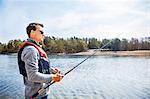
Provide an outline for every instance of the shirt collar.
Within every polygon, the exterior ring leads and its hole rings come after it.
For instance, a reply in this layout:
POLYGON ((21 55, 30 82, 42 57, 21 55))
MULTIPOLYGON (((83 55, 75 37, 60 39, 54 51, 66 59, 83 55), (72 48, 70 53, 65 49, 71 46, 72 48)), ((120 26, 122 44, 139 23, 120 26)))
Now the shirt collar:
POLYGON ((27 41, 30 42, 31 42, 37 45, 37 46, 41 46, 41 45, 31 38, 28 38, 27 41))

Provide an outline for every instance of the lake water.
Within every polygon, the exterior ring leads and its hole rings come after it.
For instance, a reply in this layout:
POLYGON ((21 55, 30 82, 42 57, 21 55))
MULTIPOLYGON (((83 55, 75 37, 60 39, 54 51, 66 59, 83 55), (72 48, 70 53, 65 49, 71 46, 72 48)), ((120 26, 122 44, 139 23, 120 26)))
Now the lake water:
MULTIPOLYGON (((150 99, 150 57, 125 57, 105 56, 96 56, 92 57, 86 61, 73 71, 64 77, 62 81, 58 83, 53 84, 50 88, 49 99, 150 99)), ((19 73, 18 69, 17 60, 17 56, 15 55, 0 55, 0 99, 24 99, 24 87, 22 77, 19 73)), ((64 72, 65 72, 80 62, 88 56, 60 56, 52 55, 54 56, 49 56, 49 58, 53 67, 58 67, 64 72)))

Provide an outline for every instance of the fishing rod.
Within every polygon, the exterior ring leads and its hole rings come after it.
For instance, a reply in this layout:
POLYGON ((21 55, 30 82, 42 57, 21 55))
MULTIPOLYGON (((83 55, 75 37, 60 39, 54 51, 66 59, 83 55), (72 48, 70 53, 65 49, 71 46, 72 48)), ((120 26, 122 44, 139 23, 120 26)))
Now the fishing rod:
MULTIPOLYGON (((102 49, 115 40, 113 39, 111 40, 101 47, 95 50, 93 54, 90 55, 79 63, 65 73, 64 72, 64 76, 65 76, 75 69, 76 68, 88 59, 93 56, 99 51, 101 50, 99 49, 102 49)), ((52 82, 48 84, 43 88, 42 88, 36 93, 32 96, 29 98, 31 99, 44 92, 46 88, 47 88, 55 83, 55 81, 52 81, 52 82)), ((117 36, 118 37, 120 34, 117 36)))

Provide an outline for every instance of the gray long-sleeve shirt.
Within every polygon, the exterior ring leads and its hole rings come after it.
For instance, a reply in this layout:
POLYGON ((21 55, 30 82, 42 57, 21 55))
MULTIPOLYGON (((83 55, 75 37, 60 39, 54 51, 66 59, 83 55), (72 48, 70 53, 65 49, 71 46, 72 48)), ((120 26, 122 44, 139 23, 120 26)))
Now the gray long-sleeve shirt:
MULTIPOLYGON (((40 57, 38 50, 33 46, 26 46, 23 50, 21 56, 22 61, 26 62, 25 63, 25 67, 27 75, 28 76, 24 78, 25 90, 25 97, 28 98, 37 92, 40 88, 44 87, 45 84, 51 82, 52 78, 52 75, 50 74, 45 74, 38 72, 38 60, 40 57)), ((47 93, 48 89, 46 89, 44 93, 40 96, 45 96, 47 93)))

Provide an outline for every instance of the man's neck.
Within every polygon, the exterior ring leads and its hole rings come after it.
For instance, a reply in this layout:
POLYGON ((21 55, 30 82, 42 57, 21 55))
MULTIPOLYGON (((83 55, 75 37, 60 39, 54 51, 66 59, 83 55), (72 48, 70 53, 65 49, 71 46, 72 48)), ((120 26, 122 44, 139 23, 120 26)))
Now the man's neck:
POLYGON ((38 42, 34 39, 32 38, 30 38, 27 40, 37 44, 38 45, 40 45, 39 42, 38 42))

